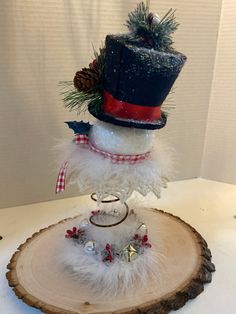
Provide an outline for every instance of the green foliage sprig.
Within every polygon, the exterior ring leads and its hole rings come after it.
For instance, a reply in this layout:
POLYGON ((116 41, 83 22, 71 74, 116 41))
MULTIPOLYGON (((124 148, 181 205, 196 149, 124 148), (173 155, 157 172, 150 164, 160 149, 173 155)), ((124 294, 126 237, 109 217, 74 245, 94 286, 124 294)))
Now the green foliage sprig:
POLYGON ((73 82, 71 81, 64 81, 59 83, 60 86, 64 89, 61 94, 63 95, 63 99, 66 109, 67 107, 70 111, 77 110, 79 114, 83 112, 87 111, 87 107, 90 102, 94 107, 94 108, 98 110, 101 104, 102 100, 102 94, 99 92, 92 93, 90 92, 78 91, 74 86, 73 82))
POLYGON ((79 90, 75 87, 73 81, 63 81, 58 84, 62 87, 63 102, 64 100, 65 107, 71 111, 76 110, 80 113, 87 111, 88 104, 93 107, 95 112, 98 111, 101 106, 102 102, 102 85, 104 72, 105 60, 105 50, 102 46, 97 53, 94 49, 94 54, 96 62, 99 75, 99 79, 98 84, 94 85, 94 88, 91 88, 89 91, 79 90))
POLYGON ((162 19, 158 20, 157 16, 149 11, 149 5, 141 2, 133 12, 129 13, 128 18, 126 25, 130 31, 131 37, 136 41, 142 41, 148 45, 156 50, 163 51, 168 51, 172 50, 172 46, 173 42, 172 37, 172 33, 177 29, 179 24, 176 22, 175 15, 175 11, 171 9, 166 13, 162 19))

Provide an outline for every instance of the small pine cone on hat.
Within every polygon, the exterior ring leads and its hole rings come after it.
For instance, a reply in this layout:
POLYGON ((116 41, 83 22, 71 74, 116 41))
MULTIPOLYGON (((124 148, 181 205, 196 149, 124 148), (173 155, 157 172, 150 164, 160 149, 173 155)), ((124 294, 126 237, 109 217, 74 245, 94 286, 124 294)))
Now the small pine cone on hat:
POLYGON ((84 68, 76 73, 74 79, 74 85, 79 91, 83 91, 88 92, 97 90, 99 85, 99 72, 97 68, 95 67, 91 67, 89 68, 84 68))

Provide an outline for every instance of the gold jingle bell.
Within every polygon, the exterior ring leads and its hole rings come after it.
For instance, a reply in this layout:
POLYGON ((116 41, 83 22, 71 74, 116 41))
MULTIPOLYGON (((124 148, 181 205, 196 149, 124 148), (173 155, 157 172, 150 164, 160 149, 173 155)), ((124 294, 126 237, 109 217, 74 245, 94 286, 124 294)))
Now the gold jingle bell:
POLYGON ((124 261, 129 262, 130 262, 136 259, 138 256, 137 250, 130 244, 129 245, 125 247, 122 251, 122 256, 124 261))

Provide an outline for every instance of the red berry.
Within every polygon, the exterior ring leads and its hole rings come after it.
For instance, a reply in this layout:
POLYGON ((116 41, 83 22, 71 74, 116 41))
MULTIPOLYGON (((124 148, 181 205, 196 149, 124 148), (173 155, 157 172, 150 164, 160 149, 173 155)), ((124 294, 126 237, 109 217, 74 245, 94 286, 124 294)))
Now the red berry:
POLYGON ((108 244, 106 244, 106 248, 105 246, 106 251, 110 252, 110 245, 108 244))
POLYGON ((146 242, 148 241, 148 237, 149 236, 145 235, 143 236, 143 240, 141 241, 146 242))

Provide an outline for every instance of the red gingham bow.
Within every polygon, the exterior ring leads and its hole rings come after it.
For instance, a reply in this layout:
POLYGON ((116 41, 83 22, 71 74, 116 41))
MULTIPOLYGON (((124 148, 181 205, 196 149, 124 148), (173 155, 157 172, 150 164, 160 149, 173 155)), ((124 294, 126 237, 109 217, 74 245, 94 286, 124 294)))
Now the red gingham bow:
MULTIPOLYGON (((65 189, 65 183, 66 173, 68 166, 68 161, 65 161, 59 171, 58 178, 56 184, 56 193, 59 193, 64 191, 65 189)), ((75 136, 74 140, 73 140, 75 144, 88 144, 88 135, 84 134, 75 134, 75 136)))
MULTIPOLYGON (((82 134, 75 134, 74 143, 77 144, 87 144, 90 149, 95 152, 101 155, 105 158, 110 158, 113 163, 121 164, 124 163, 135 164, 141 162, 145 160, 150 156, 150 152, 147 152, 143 154, 131 155, 113 154, 99 149, 94 146, 89 142, 88 135, 82 134)), ((56 194, 65 190, 65 182, 66 172, 68 165, 68 161, 65 161, 62 166, 59 172, 58 177, 56 184, 56 194)))
POLYGON ((68 165, 68 161, 65 161, 62 166, 59 172, 58 177, 56 184, 56 193, 57 193, 61 192, 65 190, 65 182, 66 172, 68 165))
POLYGON ((74 140, 75 144, 88 144, 89 140, 88 142, 88 135, 82 134, 75 134, 75 136, 74 140))

